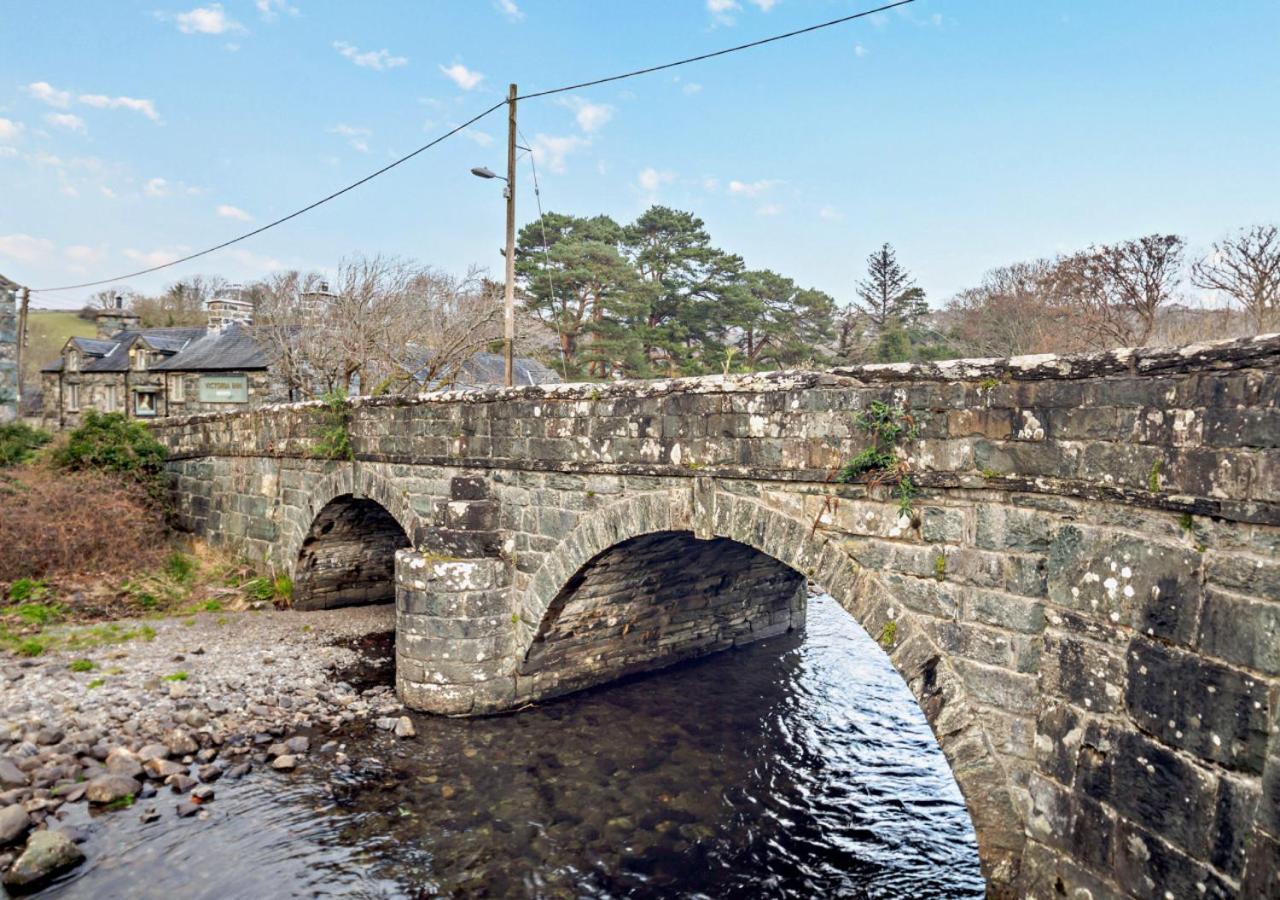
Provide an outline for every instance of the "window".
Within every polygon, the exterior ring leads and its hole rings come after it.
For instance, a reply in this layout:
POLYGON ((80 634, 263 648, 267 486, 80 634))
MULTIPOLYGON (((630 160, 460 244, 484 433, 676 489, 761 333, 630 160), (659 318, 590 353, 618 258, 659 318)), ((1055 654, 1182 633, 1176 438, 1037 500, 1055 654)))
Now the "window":
POLYGON ((145 371, 147 368, 147 351, 139 346, 135 352, 135 366, 138 371, 145 371))
POLYGON ((76 383, 69 383, 65 385, 66 391, 66 408, 70 411, 78 411, 79 407, 79 385, 76 383))
POLYGON ((104 411, 109 413, 116 411, 116 385, 106 385, 103 390, 103 405, 104 411))
POLYGON ((79 372, 80 368, 80 360, 78 352, 74 350, 68 351, 66 363, 67 371, 72 372, 79 372))
POLYGON ((157 394, 153 391, 138 391, 135 395, 135 415, 142 417, 154 417, 157 413, 157 394))
POLYGON ((169 391, 170 401, 181 403, 185 401, 185 382, 182 375, 170 376, 169 391))

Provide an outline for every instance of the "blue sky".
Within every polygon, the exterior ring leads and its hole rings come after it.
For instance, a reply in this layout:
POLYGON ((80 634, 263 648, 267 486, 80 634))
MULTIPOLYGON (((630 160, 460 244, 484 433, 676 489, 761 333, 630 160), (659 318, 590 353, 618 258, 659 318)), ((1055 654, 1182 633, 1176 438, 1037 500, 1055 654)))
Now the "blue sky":
MULTIPOLYGON (((904 9, 740 54, 520 106, 521 129, 536 151, 546 209, 630 220, 653 201, 695 211, 720 246, 847 301, 869 251, 889 240, 936 305, 995 265, 1159 230, 1185 234, 1197 252, 1234 227, 1280 218, 1280 0, 1205 3, 1188 0, 920 0, 904 9)), ((108 277, 212 244, 290 211, 374 170, 495 102, 513 79, 526 92, 619 72, 790 30, 874 5, 846 0, 482 0, 356 4, 310 0, 228 0, 209 2, 10 3, 0 13, 0 272, 33 288, 108 277)), ((504 166, 504 120, 498 115, 320 210, 227 251, 127 284, 145 291, 195 271, 249 280, 278 267, 323 269, 351 252, 401 254, 459 273, 475 262, 500 275, 503 211, 499 185, 468 176, 471 165, 504 166)), ((519 220, 536 217, 527 163, 522 162, 519 220)), ((90 291, 37 296, 38 305, 77 306, 90 291)))

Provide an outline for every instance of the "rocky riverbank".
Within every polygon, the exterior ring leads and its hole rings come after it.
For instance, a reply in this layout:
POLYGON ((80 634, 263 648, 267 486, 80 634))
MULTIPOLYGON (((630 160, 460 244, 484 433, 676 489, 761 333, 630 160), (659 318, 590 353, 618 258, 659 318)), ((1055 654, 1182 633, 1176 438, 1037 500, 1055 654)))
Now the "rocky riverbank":
POLYGON ((384 636, 394 627, 394 608, 383 606, 305 613, 266 611, 209 614, 150 622, 139 638, 77 653, 52 653, 32 659, 0 656, 0 869, 6 889, 28 892, 84 859, 80 830, 61 825, 74 804, 86 804, 111 816, 139 816, 144 822, 166 817, 207 816, 221 780, 239 779, 258 766, 289 772, 317 762, 340 771, 349 764, 340 744, 329 736, 339 728, 366 720, 404 739, 414 736, 413 725, 396 698, 387 671, 391 649, 384 636))

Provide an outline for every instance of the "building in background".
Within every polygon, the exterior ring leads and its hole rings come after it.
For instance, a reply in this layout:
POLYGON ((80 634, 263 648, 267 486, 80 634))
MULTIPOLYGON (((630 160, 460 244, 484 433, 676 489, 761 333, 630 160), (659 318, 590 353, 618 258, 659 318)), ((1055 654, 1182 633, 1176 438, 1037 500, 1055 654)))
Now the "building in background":
POLYGON ((18 349, 16 303, 16 292, 19 285, 0 275, 0 426, 8 423, 17 418, 18 378, 18 349))
POLYGON ((207 320, 205 327, 139 328, 139 320, 118 297, 115 306, 97 313, 97 336, 93 339, 74 337, 67 341, 58 360, 42 368, 44 426, 51 428, 76 427, 85 411, 120 412, 131 418, 150 418, 241 409, 284 399, 271 378, 268 358, 251 334, 253 306, 235 285, 206 302, 207 320))

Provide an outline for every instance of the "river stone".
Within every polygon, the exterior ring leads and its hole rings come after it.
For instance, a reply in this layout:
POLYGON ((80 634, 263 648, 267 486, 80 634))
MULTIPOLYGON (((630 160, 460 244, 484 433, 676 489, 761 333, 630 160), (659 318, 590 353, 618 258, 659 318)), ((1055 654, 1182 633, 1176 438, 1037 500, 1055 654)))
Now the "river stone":
POLYGON ((207 785, 202 785, 195 788, 192 792, 192 798, 197 801, 204 803, 213 800, 215 795, 214 787, 207 785))
POLYGON ((6 846, 13 842, 30 828, 30 818, 24 807, 18 804, 14 804, 6 807, 0 811, 0 846, 6 846))
POLYGON ((201 782, 209 783, 218 779, 222 774, 222 770, 217 764, 212 764, 202 765, 197 770, 197 776, 201 782))
POLYGON ((7 758, 0 758, 0 785, 8 787, 26 786, 29 782, 28 776, 11 760, 7 758))
POLYGON ((108 804, 129 796, 136 796, 141 787, 140 783, 131 776, 117 774, 105 774, 92 779, 86 787, 85 795, 90 803, 101 804, 108 804))
POLYGON ((297 758, 293 755, 286 754, 276 757, 272 763, 272 768, 279 770, 286 771, 296 768, 297 764, 297 758))
POLYGON ((46 746, 56 745, 64 739, 64 733, 61 729, 50 726, 39 729, 36 735, 36 744, 46 746))
POLYGON ((305 753, 309 750, 310 742, 308 737, 304 736, 294 736, 284 742, 288 753, 295 754, 305 753))
POLYGON ((271 744, 267 749, 266 752, 268 758, 273 758, 289 754, 290 750, 284 741, 271 744))
POLYGON ((176 808, 176 812, 179 817, 189 817, 195 815, 199 809, 199 805, 191 801, 187 800, 177 804, 176 808))
POLYGON ((4 886, 12 888, 27 888, 32 887, 61 871, 79 864, 85 858, 83 853, 71 838, 62 831, 40 830, 31 835, 23 852, 3 878, 4 886))
POLYGON ((158 779, 165 779, 176 774, 185 773, 186 767, 178 763, 162 758, 151 758, 144 763, 144 769, 150 777, 158 779))
POLYGON ((168 783, 172 791, 179 794, 184 793, 197 783, 194 779, 185 774, 175 774, 168 779, 168 783))
POLYGON ((143 771, 143 765, 129 749, 123 747, 119 747, 110 751, 106 758, 105 765, 108 773, 116 775, 122 775, 134 778, 142 777, 143 771))
POLYGON ((416 736, 416 731, 412 722, 408 716, 401 716, 397 721, 394 730, 396 736, 402 738, 411 738, 416 736))
POLYGON ((179 756, 196 753, 200 747, 187 731, 176 729, 166 734, 165 743, 172 755, 179 756))
POLYGON ((169 755, 169 750, 164 744, 158 743, 153 743, 143 746, 137 753, 137 757, 144 765, 148 762, 155 759, 167 759, 169 755))
POLYGON ((226 775, 227 779, 232 780, 236 780, 245 776, 251 771, 252 767, 251 763, 240 763, 227 770, 226 775))

